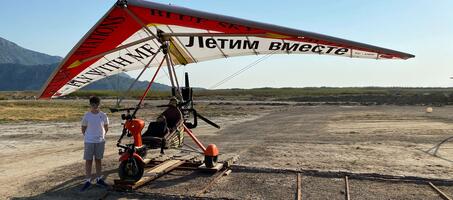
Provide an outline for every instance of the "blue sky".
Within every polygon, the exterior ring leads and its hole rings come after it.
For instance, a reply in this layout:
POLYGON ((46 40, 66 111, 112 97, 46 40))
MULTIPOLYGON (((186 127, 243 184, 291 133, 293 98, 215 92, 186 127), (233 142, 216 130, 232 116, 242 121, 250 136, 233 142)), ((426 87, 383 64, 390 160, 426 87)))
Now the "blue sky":
MULTIPOLYGON (((316 1, 302 0, 278 1, 240 0, 217 1, 209 0, 160 0, 161 3, 169 3, 200 10, 275 24, 308 31, 320 33, 410 53, 416 55, 415 59, 405 60, 378 60, 358 59, 313 55, 274 55, 219 87, 224 88, 285 87, 330 86, 338 87, 358 86, 453 87, 453 81, 448 78, 453 75, 453 11, 453 1, 449 0, 428 1, 424 0, 388 0, 374 1, 352 0, 320 0, 316 1)), ((55 0, 51 1, 41 0, 15 0, 4 3, 0 10, 0 37, 10 40, 24 47, 41 52, 64 57, 79 40, 113 4, 115 0, 55 0)), ((178 74, 188 71, 191 75, 193 85, 208 88, 229 75, 257 60, 258 56, 223 59, 189 65, 178 69, 178 74)), ((167 83, 166 77, 160 77, 157 82, 167 83)))

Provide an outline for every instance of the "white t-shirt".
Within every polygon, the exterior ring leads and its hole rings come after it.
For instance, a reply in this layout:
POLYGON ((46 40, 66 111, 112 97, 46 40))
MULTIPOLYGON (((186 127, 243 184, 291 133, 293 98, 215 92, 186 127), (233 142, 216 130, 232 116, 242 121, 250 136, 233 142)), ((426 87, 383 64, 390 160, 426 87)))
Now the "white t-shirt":
POLYGON ((103 112, 99 112, 95 114, 91 112, 86 112, 82 120, 82 126, 87 126, 87 128, 85 132, 84 139, 85 143, 97 143, 104 142, 105 140, 105 132, 104 125, 108 125, 109 121, 107 115, 103 112))

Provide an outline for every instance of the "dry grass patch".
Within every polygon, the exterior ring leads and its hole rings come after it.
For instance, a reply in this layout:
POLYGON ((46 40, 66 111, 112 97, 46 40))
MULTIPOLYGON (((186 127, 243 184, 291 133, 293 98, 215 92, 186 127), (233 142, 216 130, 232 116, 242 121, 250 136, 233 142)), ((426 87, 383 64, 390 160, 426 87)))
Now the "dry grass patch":
POLYGON ((71 101, 63 101, 59 102, 53 101, 37 101, 31 100, 29 101, 4 101, 0 102, 0 122, 11 122, 34 121, 75 121, 80 120, 83 114, 88 108, 88 106, 77 102, 71 101))

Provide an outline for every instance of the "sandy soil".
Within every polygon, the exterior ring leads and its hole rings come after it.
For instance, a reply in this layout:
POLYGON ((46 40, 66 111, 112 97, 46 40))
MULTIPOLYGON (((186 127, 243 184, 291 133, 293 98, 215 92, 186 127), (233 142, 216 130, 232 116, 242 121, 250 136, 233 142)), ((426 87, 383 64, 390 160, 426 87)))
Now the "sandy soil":
MULTIPOLYGON (((435 107, 433 113, 425 113, 425 108, 417 106, 296 106, 291 104, 278 106, 256 105, 249 102, 224 105, 213 105, 216 111, 205 109, 208 116, 233 110, 243 114, 233 115, 222 115, 211 118, 221 125, 222 129, 218 130, 203 124, 194 131, 204 143, 216 143, 222 153, 233 153, 241 155, 237 164, 264 167, 280 167, 298 169, 338 170, 357 172, 370 172, 394 175, 407 175, 434 178, 452 179, 453 175, 451 168, 453 161, 453 142, 446 143, 439 149, 437 157, 424 152, 443 139, 453 135, 453 107, 435 107)), ((79 193, 83 172, 82 152, 83 144, 78 122, 60 123, 42 123, 24 122, 11 124, 1 124, 0 146, 3 150, 0 155, 3 159, 0 165, 0 197, 20 199, 30 197, 37 199, 58 199, 97 198, 106 190, 96 187, 85 193, 79 193)), ((236 172, 221 180, 205 196, 215 198, 250 199, 294 199, 295 179, 292 174, 256 174, 244 172, 236 172)), ((436 199, 437 195, 424 185, 401 184, 394 186, 368 181, 351 182, 351 193, 357 196, 364 195, 364 191, 377 199, 436 199), (385 188, 398 188, 392 193, 385 188)), ((139 192, 151 194, 160 199, 165 198, 159 193, 175 195, 190 195, 196 182, 202 182, 209 177, 184 174, 188 172, 176 171, 152 185, 142 188, 139 192), (189 177, 200 177, 195 181, 189 177)), ((314 177, 304 177, 305 199, 341 199, 342 180, 329 179, 314 177)), ((108 181, 111 182, 116 175, 117 159, 117 150, 114 145, 120 131, 119 119, 111 118, 112 126, 108 139, 104 165, 108 181)), ((137 194, 116 194, 108 198, 142 198, 137 194)), ((152 119, 153 114, 144 112, 145 119, 152 119)), ((447 193, 453 191, 450 187, 443 187, 447 193)), ((205 102, 202 106, 210 105, 205 102)))

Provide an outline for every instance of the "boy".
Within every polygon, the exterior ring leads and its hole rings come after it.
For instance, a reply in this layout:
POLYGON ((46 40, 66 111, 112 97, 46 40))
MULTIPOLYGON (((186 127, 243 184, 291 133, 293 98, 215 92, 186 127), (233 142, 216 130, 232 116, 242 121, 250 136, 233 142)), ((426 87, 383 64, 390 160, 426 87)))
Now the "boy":
POLYGON ((96 174, 96 184, 106 187, 109 187, 102 178, 101 172, 101 161, 103 157, 105 145, 105 135, 108 131, 108 127, 109 121, 107 115, 99 110, 100 102, 100 98, 94 96, 89 99, 90 107, 90 111, 86 112, 82 120, 82 125, 81 129, 84 136, 84 156, 85 164, 86 180, 84 185, 81 190, 82 191, 88 189, 91 185, 91 175, 93 156, 95 160, 96 174))

